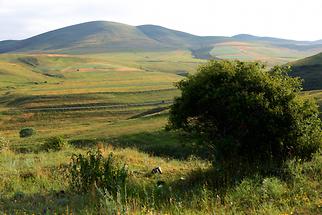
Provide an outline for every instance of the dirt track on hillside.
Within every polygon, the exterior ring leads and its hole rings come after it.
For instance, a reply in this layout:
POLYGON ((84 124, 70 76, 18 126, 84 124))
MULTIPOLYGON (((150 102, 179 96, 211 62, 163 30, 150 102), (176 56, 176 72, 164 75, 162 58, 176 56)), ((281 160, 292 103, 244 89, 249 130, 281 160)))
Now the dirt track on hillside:
POLYGON ((134 107, 151 106, 172 104, 174 102, 171 100, 166 100, 164 101, 149 102, 139 103, 122 103, 118 104, 100 105, 93 105, 93 104, 89 106, 78 106, 58 107, 51 107, 31 108, 26 108, 21 111, 30 112, 40 112, 59 111, 72 111, 85 110, 106 109, 121 108, 134 107))

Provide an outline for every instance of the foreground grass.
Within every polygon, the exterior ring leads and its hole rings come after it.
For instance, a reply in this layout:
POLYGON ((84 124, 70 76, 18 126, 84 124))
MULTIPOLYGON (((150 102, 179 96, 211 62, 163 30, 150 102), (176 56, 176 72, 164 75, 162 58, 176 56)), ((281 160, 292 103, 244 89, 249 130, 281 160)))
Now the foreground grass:
MULTIPOLYGON (((43 151, 24 153, 19 153, 5 147, 0 151, 0 170, 1 174, 0 183, 0 210, 4 213, 10 214, 33 213, 40 213, 105 214, 112 211, 120 213, 124 211, 129 214, 208 214, 212 213, 229 214, 320 214, 322 204, 321 200, 322 158, 321 154, 316 154, 311 161, 295 161, 289 162, 286 168, 281 173, 264 176, 254 175, 232 184, 223 183, 219 186, 212 183, 222 176, 212 170, 210 162, 191 156, 179 160, 165 155, 153 156, 142 149, 118 147, 96 140, 92 146, 77 146, 67 145, 62 151, 50 152, 43 151), (129 173, 129 181, 127 186, 126 203, 122 203, 116 198, 112 198, 102 190, 94 189, 89 193, 81 195, 73 192, 70 188, 68 178, 68 165, 72 154, 84 154, 90 149, 94 149, 98 147, 106 158, 111 151, 117 159, 128 165, 129 173), (150 174, 152 167, 161 166, 163 171, 163 175, 154 175, 150 174), (157 186, 158 181, 164 182, 163 186, 157 186)), ((119 142, 136 145, 139 136, 143 144, 150 141, 152 137, 158 137, 155 144, 151 143, 150 150, 154 145, 156 152, 162 144, 170 141, 174 144, 181 144, 175 141, 175 134, 166 135, 162 133, 146 133, 131 137, 127 136, 120 138, 119 142)))

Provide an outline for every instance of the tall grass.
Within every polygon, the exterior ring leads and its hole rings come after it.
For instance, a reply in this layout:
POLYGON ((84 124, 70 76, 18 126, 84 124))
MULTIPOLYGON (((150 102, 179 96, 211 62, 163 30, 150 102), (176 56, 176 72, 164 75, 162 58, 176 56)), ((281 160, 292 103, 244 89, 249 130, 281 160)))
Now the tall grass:
POLYGON ((146 214, 210 214, 214 213, 221 214, 317 214, 321 211, 321 201, 322 157, 321 153, 317 153, 311 161, 290 161, 285 167, 282 174, 249 176, 234 183, 212 183, 221 177, 217 171, 211 170, 211 163, 192 157, 183 160, 179 160, 152 156, 134 149, 124 148, 115 148, 109 145, 99 145, 103 157, 107 160, 109 153, 113 152, 115 159, 128 164, 129 175, 126 185, 126 192, 117 191, 113 193, 104 186, 96 186, 88 193, 78 193, 70 189, 68 165, 71 157, 74 153, 86 156, 87 149, 75 148, 71 146, 66 147, 59 151, 54 151, 22 154, 12 151, 8 148, 1 150, 0 163, 1 176, 0 181, 0 210, 9 214, 26 212, 27 213, 64 213, 68 211, 74 214, 107 214, 146 214), (154 166, 161 166, 163 170, 163 175, 154 175, 150 173, 154 166))

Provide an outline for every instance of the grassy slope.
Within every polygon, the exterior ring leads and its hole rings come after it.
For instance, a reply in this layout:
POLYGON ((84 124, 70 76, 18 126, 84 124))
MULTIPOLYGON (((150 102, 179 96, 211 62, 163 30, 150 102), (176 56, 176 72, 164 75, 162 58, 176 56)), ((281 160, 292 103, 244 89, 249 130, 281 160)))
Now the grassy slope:
MULTIPOLYGON (((192 59, 188 52, 175 52, 157 54, 155 53, 142 53, 138 55, 131 53, 126 53, 115 55, 83 55, 79 56, 63 55, 48 55, 44 54, 32 55, 17 54, 0 56, 0 64, 4 65, 3 74, 9 74, 0 76, 7 79, 1 79, 0 90, 1 95, 0 104, 2 115, 0 122, 1 133, 14 142, 20 141, 17 135, 20 128, 26 126, 31 126, 37 129, 39 139, 54 135, 64 135, 69 137, 82 134, 87 137, 108 136, 127 132, 126 126, 135 127, 135 120, 125 120, 154 108, 167 106, 178 93, 173 84, 183 78, 176 74, 178 69, 184 70, 192 65, 196 67, 199 61, 192 59), (32 62, 36 61, 36 65, 31 65, 21 58, 32 62), (168 67, 158 70, 168 62, 168 67), (51 108, 58 108, 58 110, 51 110, 51 108), (28 110, 32 108, 37 111, 28 110), (50 132, 54 129, 54 133, 50 132)), ((142 127, 158 128, 165 123, 165 118, 160 119, 153 119, 150 123, 142 124, 142 127)))
POLYGON ((278 64, 281 64, 296 60, 315 53, 314 50, 301 51, 288 48, 282 47, 278 45, 273 45, 268 43, 248 41, 242 41, 240 42, 231 42, 217 43, 214 47, 210 52, 212 56, 217 57, 223 59, 236 59, 249 61, 260 60, 268 63, 270 66, 278 64))
POLYGON ((160 42, 163 44, 167 44, 173 47, 191 49, 197 49, 201 48, 210 47, 214 44, 220 42, 228 40, 231 40, 227 37, 219 36, 198 36, 187 33, 166 28, 162 27, 163 26, 149 25, 140 25, 142 26, 137 26, 138 29, 148 36, 148 37, 160 42))
POLYGON ((158 26, 152 25, 132 26, 119 23, 102 21, 94 21, 70 26, 52 31, 19 41, 0 41, 0 53, 11 52, 28 52, 81 54, 88 53, 143 52, 156 52, 157 55, 160 51, 188 50, 192 52, 195 57, 203 59, 215 57, 227 59, 254 60, 258 60, 267 61, 270 65, 284 63, 292 61, 315 54, 322 50, 322 45, 318 42, 293 41, 275 38, 259 37, 248 35, 237 35, 233 37, 205 36, 198 36, 158 26))
MULTIPOLYGON (((301 163, 291 162, 287 168, 286 175, 247 178, 227 188, 223 183, 216 189, 211 189, 208 184, 211 178, 218 177, 209 172, 210 163, 192 157, 188 159, 180 160, 173 158, 152 156, 144 152, 144 148, 139 149, 131 148, 120 149, 104 143, 99 146, 105 157, 112 152, 116 158, 127 164, 130 171, 129 182, 127 192, 126 205, 121 205, 106 197, 102 197, 95 189, 87 194, 80 195, 69 191, 68 174, 66 170, 72 154, 77 153, 85 154, 88 148, 76 148, 70 145, 57 152, 47 152, 38 150, 40 143, 31 151, 15 151, 4 149, 0 151, 0 168, 1 172, 0 187, 2 194, 0 200, 0 211, 10 214, 19 213, 50 213, 95 214, 99 211, 104 214, 109 210, 114 209, 121 211, 124 206, 129 214, 140 214, 144 213, 153 214, 165 213, 170 214, 208 214, 212 213, 227 214, 318 214, 321 209, 321 155, 316 155, 313 161, 301 163), (156 166, 162 166, 163 175, 149 175, 149 171, 156 166), (156 186, 158 181, 165 181, 165 186, 160 188, 156 186)), ((182 148, 174 135, 156 133, 151 139, 158 142, 151 142, 150 135, 141 134, 137 137, 118 138, 130 144, 137 142, 150 145, 150 153, 160 150, 160 143, 172 143, 167 146, 167 153, 174 154, 173 145, 182 148)), ((96 148, 95 143, 91 148, 96 148)), ((29 150, 32 145, 28 144, 29 150)))
MULTIPOLYGON (((20 142, 17 135, 20 128, 26 126, 31 126, 37 129, 40 138, 56 135, 62 135, 69 136, 78 135, 86 131, 93 137, 97 134, 109 135, 117 132, 114 121, 123 120, 159 106, 163 106, 162 101, 170 101, 177 93, 172 84, 182 78, 173 74, 157 72, 148 72, 135 68, 107 62, 103 59, 98 60, 85 57, 60 57, 36 56, 40 64, 35 68, 15 61, 19 57, 14 55, 10 60, 14 62, 12 67, 6 67, 11 79, 6 76, 1 77, 6 78, 1 83, 1 105, 2 115, 0 123, 1 133, 14 142, 20 142), (53 107, 85 107, 88 109, 54 112, 49 110, 53 107), (50 77, 41 74, 47 73, 63 75, 63 78, 50 77), (44 111, 25 112, 27 108, 36 108, 44 109, 44 111), (109 125, 113 128, 111 132, 104 132, 109 125), (128 103, 137 105, 127 107, 128 103), (102 106, 107 106, 107 108, 96 108, 102 106), (116 104, 122 107, 112 107, 116 104), (151 101, 155 105, 150 105, 151 101)), ((3 62, 7 66, 7 61, 3 62)))
POLYGON ((54 50, 57 52, 65 52, 68 50, 72 52, 92 52, 111 51, 136 50, 152 50, 165 48, 169 48, 149 38, 135 27, 119 23, 98 21, 96 22, 91 22, 70 26, 35 36, 21 41, 17 41, 16 45, 7 51, 38 51, 40 50, 45 51, 54 50))
POLYGON ((298 76, 304 79, 304 88, 307 90, 318 90, 322 89, 322 53, 316 55, 299 60, 291 63, 293 70, 292 75, 294 76, 298 76))
MULTIPOLYGON (((167 53, 128 53, 85 55, 1 55, 0 60, 4 76, 0 75, 0 135, 9 140, 8 147, 0 148, 0 169, 1 173, 0 184, 0 210, 9 213, 40 213, 49 212, 87 214, 97 213, 99 200, 91 195, 78 195, 68 191, 68 181, 65 169, 73 153, 85 153, 90 148, 95 148, 98 143, 104 144, 104 156, 111 152, 128 165, 131 172, 130 178, 132 185, 129 189, 128 210, 132 213, 170 213, 199 214, 220 213, 270 214, 293 213, 316 214, 321 206, 319 198, 321 191, 320 183, 321 177, 320 166, 322 157, 318 156, 314 162, 294 167, 293 176, 287 180, 274 177, 245 179, 242 183, 226 189, 225 193, 209 189, 207 183, 209 163, 201 159, 189 156, 197 151, 190 147, 194 140, 178 138, 177 134, 161 131, 167 121, 167 111, 155 115, 129 119, 132 117, 158 107, 165 107, 162 101, 170 100, 179 93, 174 88, 173 83, 181 79, 176 73, 180 70, 192 72, 200 61, 192 58, 189 52, 175 52, 167 53), (41 147, 48 137, 60 135, 75 142, 59 152, 44 152, 41 147), (19 129, 25 126, 34 127, 37 131, 36 135, 22 139, 18 136, 19 129), (71 110, 51 111, 46 108, 53 107, 84 107, 92 107, 85 110, 71 110), (165 174, 149 177, 150 170, 156 166, 161 166, 165 174), (171 187, 172 191, 159 189, 154 185, 160 180, 165 181, 166 185, 171 187), (129 106, 107 107, 102 110, 96 107, 103 104, 120 104, 129 106), (37 62, 35 67, 18 59, 27 59, 31 62, 37 62), (46 111, 25 111, 29 108, 42 108, 46 111), (88 145, 80 145, 78 140, 87 140, 88 145), (162 102, 154 105, 145 102, 162 102), (128 104, 141 104, 141 106, 130 106, 128 104), (62 189, 66 194, 59 194, 62 189), (30 61, 30 57, 38 59, 30 61)), ((102 213, 112 206, 101 205, 102 213)), ((318 91, 314 96, 320 96, 318 91)))
POLYGON ((202 37, 157 26, 146 25, 140 26, 132 26, 119 23, 102 21, 94 21, 70 26, 45 33, 20 41, 6 41, 0 42, 0 52, 22 52, 26 51, 30 52, 34 51, 64 53, 100 53, 107 52, 138 51, 155 51, 166 50, 189 49, 197 49, 202 47, 212 45, 213 43, 226 39, 223 37, 202 37))
POLYGON ((307 66, 318 65, 322 64, 322 53, 319 53, 319 54, 305 58, 297 61, 293 63, 292 64, 292 65, 297 66, 307 66))

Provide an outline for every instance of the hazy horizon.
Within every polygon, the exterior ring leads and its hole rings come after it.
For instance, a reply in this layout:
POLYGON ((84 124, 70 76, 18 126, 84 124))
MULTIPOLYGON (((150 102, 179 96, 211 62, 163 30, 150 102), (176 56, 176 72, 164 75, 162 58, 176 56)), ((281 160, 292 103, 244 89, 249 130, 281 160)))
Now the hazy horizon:
POLYGON ((136 26, 147 24, 159 25, 168 28, 202 36, 231 36, 239 34, 249 34, 257 36, 273 37, 287 39, 306 41, 313 41, 322 39, 322 29, 316 27, 322 19, 322 1, 318 0, 286 0, 282 1, 274 0, 261 2, 253 0, 238 1, 228 0, 224 2, 215 0, 183 1, 178 1, 174 2, 169 0, 157 1, 139 0, 134 2, 126 0, 112 0, 108 1, 98 0, 70 0, 68 1, 58 0, 51 2, 46 2, 39 0, 21 1, 23 0, 0 0, 0 41, 7 40, 25 39, 33 36, 60 28, 85 22, 96 21, 109 21, 122 23, 136 26))

